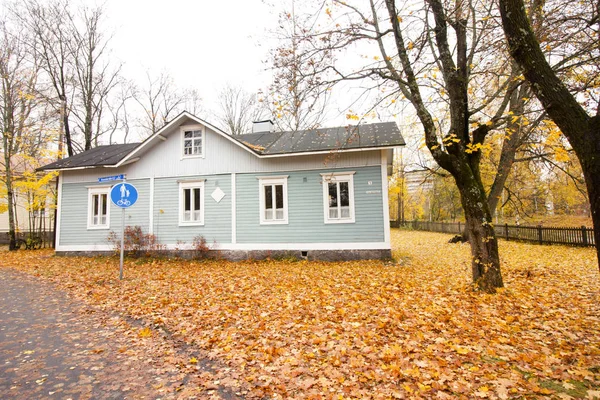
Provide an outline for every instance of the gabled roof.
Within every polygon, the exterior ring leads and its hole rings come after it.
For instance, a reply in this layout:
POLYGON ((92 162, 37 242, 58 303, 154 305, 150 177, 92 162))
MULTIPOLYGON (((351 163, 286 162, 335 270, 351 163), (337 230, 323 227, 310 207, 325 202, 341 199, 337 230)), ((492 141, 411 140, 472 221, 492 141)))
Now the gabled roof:
POLYGON ((291 156, 336 151, 358 151, 370 149, 377 149, 401 146, 405 144, 397 125, 393 122, 298 131, 294 132, 273 132, 257 133, 233 136, 226 133, 218 128, 191 114, 183 112, 154 134, 141 143, 120 144, 100 146, 68 158, 57 161, 39 168, 39 170, 64 170, 100 167, 118 167, 136 161, 144 150, 165 139, 164 133, 188 119, 208 127, 219 135, 259 158, 291 156))
POLYGON ((395 122, 391 122, 338 127, 332 128, 322 128, 298 131, 254 133, 234 136, 239 140, 248 145, 263 156, 273 155, 281 155, 328 151, 337 151, 378 148, 406 145, 395 122))
POLYGON ((74 169, 80 169, 88 167, 114 166, 132 151, 140 145, 140 143, 132 143, 128 144, 120 144, 99 146, 67 158, 63 159, 57 161, 39 168, 39 170, 51 170, 74 169))

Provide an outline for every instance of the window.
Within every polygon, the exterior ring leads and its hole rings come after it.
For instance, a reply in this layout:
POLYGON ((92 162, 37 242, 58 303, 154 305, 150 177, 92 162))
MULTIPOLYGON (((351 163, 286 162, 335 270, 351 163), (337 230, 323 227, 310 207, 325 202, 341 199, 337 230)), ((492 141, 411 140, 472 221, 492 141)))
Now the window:
POLYGON ((354 199, 353 176, 354 172, 346 172, 342 173, 335 173, 323 174, 324 215, 324 219, 325 223, 351 223, 355 222, 354 209, 354 199))
POLYGON ((182 127, 183 153, 183 158, 190 157, 204 157, 204 130, 202 126, 198 125, 199 126, 194 126, 182 127))
POLYGON ((260 224, 288 224, 287 195, 287 176, 283 177, 267 177, 259 178, 260 196, 260 224))
POLYGON ((108 229, 110 224, 109 219, 110 212, 109 195, 110 187, 99 187, 95 188, 89 188, 88 193, 88 229, 108 229))
POLYGON ((195 181, 193 182, 180 182, 180 212, 179 225, 203 225, 204 221, 204 181, 195 181))

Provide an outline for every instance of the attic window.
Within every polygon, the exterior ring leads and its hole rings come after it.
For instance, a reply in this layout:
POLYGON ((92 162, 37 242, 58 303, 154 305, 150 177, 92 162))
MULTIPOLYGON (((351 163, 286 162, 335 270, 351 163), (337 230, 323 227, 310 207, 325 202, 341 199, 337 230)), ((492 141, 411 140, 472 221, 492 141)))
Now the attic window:
POLYGON ((183 152, 182 156, 185 158, 190 157, 204 157, 204 130, 202 126, 189 126, 181 128, 182 132, 182 138, 183 152))

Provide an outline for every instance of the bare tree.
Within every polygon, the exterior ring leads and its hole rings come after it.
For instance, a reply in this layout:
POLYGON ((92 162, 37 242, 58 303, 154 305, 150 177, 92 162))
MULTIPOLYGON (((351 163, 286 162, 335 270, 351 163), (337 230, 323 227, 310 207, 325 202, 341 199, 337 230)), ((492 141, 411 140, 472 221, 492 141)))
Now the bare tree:
POLYGON ((198 91, 193 89, 181 90, 176 86, 172 77, 165 72, 161 72, 158 77, 155 78, 147 71, 147 81, 144 87, 136 91, 133 97, 143 110, 143 117, 139 119, 139 124, 148 136, 155 133, 172 118, 181 112, 187 107, 193 108, 195 112, 201 112, 201 99, 198 91))
POLYGON ((98 145, 98 139, 103 132, 104 114, 108 99, 110 94, 119 82, 120 65, 114 66, 109 62, 109 51, 107 47, 110 40, 102 30, 102 23, 104 12, 103 7, 91 8, 84 7, 79 10, 80 14, 78 20, 71 16, 71 22, 72 39, 66 43, 72 60, 77 81, 75 86, 73 114, 77 122, 77 127, 83 136, 83 150, 88 150, 98 145))
POLYGON ((98 143, 99 136, 105 131, 105 111, 109 96, 119 81, 120 65, 115 65, 110 57, 108 45, 111 38, 103 29, 104 10, 101 6, 93 8, 81 7, 74 12, 69 0, 53 0, 46 2, 35 0, 27 0, 13 8, 13 14, 33 36, 29 44, 31 51, 35 53, 45 74, 43 77, 48 86, 45 91, 48 102, 54 106, 60 116, 60 129, 59 146, 62 151, 63 138, 66 144, 68 156, 72 156, 79 150, 87 150, 98 143), (76 138, 79 134, 83 137, 81 143, 76 138))
POLYGON ((293 131, 320 127, 326 118, 330 93, 330 87, 321 80, 321 73, 333 63, 332 52, 325 50, 318 52, 312 52, 313 44, 305 36, 311 23, 310 18, 296 14, 294 9, 289 13, 285 12, 280 15, 279 25, 282 30, 279 34, 280 45, 271 54, 271 61, 274 72, 273 82, 265 94, 265 104, 270 111, 279 130, 284 131, 293 131))
POLYGON ((71 48, 67 45, 71 40, 72 31, 71 22, 73 18, 69 10, 69 0, 57 0, 45 5, 40 3, 36 0, 27 0, 20 5, 24 8, 13 10, 16 16, 27 30, 33 34, 29 43, 30 47, 40 62, 41 68, 46 72, 52 94, 48 100, 54 104, 60 116, 61 134, 58 141, 61 152, 65 141, 67 149, 67 153, 70 157, 75 154, 72 136, 70 118, 72 106, 73 89, 71 84, 75 75, 72 60, 71 48))
POLYGON ((261 106, 257 99, 256 95, 246 92, 242 87, 238 86, 227 85, 219 92, 219 109, 217 118, 224 127, 226 132, 232 135, 237 135, 252 132, 252 122, 257 121, 261 119, 261 106))
MULTIPOLYGON (((512 55, 522 68, 525 78, 531 83, 533 91, 544 107, 548 114, 568 139, 579 159, 585 178, 592 214, 596 247, 600 267, 600 156, 600 104, 598 78, 600 71, 600 7, 592 2, 585 2, 570 4, 560 4, 563 15, 570 12, 573 18, 569 19, 572 25, 566 30, 561 31, 563 35, 569 37, 569 48, 577 50, 579 54, 585 49, 586 58, 568 56, 560 61, 563 73, 559 74, 545 56, 526 12, 523 0, 500 0, 499 4, 504 29, 512 55), (585 90, 585 95, 576 97, 573 93, 574 86, 585 90)), ((545 2, 540 2, 537 7, 543 7, 545 2)))
POLYGON ((24 151, 27 144, 35 146, 36 142, 26 137, 31 123, 30 118, 37 102, 36 84, 38 73, 38 64, 30 58, 21 36, 9 30, 4 22, 0 26, 0 79, 2 86, 0 94, 0 133, 2 137, 3 165, 3 181, 7 191, 7 209, 9 220, 9 250, 14 250, 16 246, 16 236, 14 182, 13 166, 15 163, 14 156, 24 151))

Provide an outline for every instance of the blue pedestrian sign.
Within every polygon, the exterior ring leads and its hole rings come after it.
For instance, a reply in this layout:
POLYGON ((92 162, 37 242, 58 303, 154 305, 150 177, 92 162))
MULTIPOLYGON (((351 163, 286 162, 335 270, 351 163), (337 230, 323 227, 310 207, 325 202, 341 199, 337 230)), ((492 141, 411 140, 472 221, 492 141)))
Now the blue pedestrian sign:
POLYGON ((132 185, 128 183, 122 182, 124 183, 119 183, 113 186, 110 193, 111 201, 117 206, 121 208, 127 208, 133 205, 137 201, 138 197, 138 192, 136 188, 132 185))

